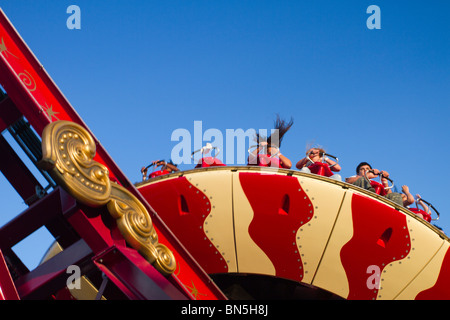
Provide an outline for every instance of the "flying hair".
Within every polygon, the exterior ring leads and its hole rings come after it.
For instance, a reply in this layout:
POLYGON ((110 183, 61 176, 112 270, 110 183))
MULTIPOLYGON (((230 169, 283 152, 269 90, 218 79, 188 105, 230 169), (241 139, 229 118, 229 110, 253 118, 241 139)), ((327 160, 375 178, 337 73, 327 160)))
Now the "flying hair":
POLYGON ((263 141, 267 141, 268 146, 280 148, 282 140, 284 136, 289 130, 292 126, 294 122, 292 116, 289 122, 284 121, 286 120, 281 119, 279 115, 277 113, 277 117, 274 123, 274 131, 268 138, 259 134, 257 132, 255 141, 256 140, 258 144, 263 141))

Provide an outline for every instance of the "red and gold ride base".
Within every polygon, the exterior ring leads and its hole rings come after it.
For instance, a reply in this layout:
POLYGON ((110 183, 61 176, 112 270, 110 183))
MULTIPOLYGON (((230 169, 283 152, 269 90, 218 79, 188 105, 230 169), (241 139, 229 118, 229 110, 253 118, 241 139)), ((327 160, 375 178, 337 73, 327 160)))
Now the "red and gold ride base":
MULTIPOLYGON (((450 241, 442 232, 406 209, 398 206, 385 198, 348 184, 316 175, 278 169, 255 167, 210 167, 162 176, 135 185, 139 191, 202 267, 220 283, 239 285, 239 281, 249 281, 249 276, 264 276, 287 283, 293 283, 327 292, 329 298, 338 297, 348 299, 450 299, 450 294, 446 287, 450 280, 450 241), (228 277, 234 281, 224 281, 228 277)), ((275 298, 275 292, 250 292, 251 297, 275 298)), ((248 287, 245 297, 249 297, 248 287)))

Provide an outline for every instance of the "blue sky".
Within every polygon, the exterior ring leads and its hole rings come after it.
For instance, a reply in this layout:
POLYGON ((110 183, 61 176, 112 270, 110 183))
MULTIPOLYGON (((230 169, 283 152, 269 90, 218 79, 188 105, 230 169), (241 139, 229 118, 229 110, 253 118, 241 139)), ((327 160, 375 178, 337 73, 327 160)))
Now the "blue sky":
MULTIPOLYGON (((64 94, 131 181, 140 182, 140 168, 157 159, 170 159, 171 151, 179 142, 170 140, 175 129, 185 129, 194 134, 194 121, 202 121, 202 130, 217 129, 226 137, 226 129, 271 129, 277 113, 287 119, 293 116, 294 124, 282 142, 281 152, 295 163, 302 157, 308 144, 320 144, 340 159, 342 177, 352 176, 359 161, 367 161, 376 168, 388 171, 397 186, 408 185, 413 194, 419 193, 439 210, 442 218, 436 223, 449 233, 450 219, 446 200, 449 176, 446 163, 450 157, 448 146, 450 94, 450 26, 448 22, 449 2, 440 0, 424 1, 351 0, 347 1, 231 1, 71 0, 0 0, 0 6, 64 94), (81 30, 69 30, 66 25, 68 5, 77 4, 81 10, 81 30), (366 25, 368 6, 375 4, 381 9, 381 29, 369 30, 366 25)), ((0 182, 2 205, 5 209, 0 218, 1 225, 26 208, 2 175, 0 182)), ((51 240, 42 231, 27 243, 16 247, 27 264, 34 266, 43 254, 34 244, 46 249, 51 240)), ((191 169, 194 164, 181 164, 181 169, 191 169)))

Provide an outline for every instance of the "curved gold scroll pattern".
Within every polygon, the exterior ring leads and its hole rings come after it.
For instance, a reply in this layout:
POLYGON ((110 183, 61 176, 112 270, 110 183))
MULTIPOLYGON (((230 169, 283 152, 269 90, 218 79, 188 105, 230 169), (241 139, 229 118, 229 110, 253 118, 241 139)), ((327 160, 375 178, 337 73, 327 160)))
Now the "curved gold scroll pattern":
POLYGON ((57 121, 45 127, 42 136, 42 149, 43 155, 40 165, 41 168, 48 171, 58 184, 60 185, 76 199, 85 204, 92 207, 97 207, 102 206, 108 203, 111 191, 111 183, 109 179, 109 172, 106 167, 93 160, 96 151, 95 142, 90 134, 82 127, 72 122, 66 121, 57 121))
POLYGON ((165 274, 170 274, 174 272, 176 267, 175 258, 173 254, 165 245, 158 243, 158 235, 153 227, 151 219, 146 209, 138 199, 124 188, 118 185, 113 185, 110 200, 107 205, 108 210, 112 216, 116 221, 118 227, 128 244, 134 248, 160 271, 165 274))
POLYGON ((172 274, 176 267, 175 256, 165 245, 158 243, 158 237, 152 223, 150 215, 142 203, 124 187, 110 182, 108 169, 103 165, 93 160, 96 151, 94 139, 86 129, 79 125, 69 121, 60 120, 51 123, 45 127, 42 136, 42 146, 43 156, 39 164, 41 168, 49 172, 53 179, 70 194, 80 202, 91 207, 100 207, 106 205, 110 215, 114 218, 121 233, 128 244, 135 249, 160 272, 166 275, 172 274))

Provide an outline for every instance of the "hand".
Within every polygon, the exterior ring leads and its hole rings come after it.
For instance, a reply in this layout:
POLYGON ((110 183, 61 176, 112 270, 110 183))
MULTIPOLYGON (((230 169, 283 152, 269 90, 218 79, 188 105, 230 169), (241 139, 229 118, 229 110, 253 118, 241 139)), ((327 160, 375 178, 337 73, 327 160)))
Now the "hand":
POLYGON ((271 147, 269 147, 267 151, 267 154, 271 155, 269 156, 281 155, 281 153, 280 153, 278 148, 273 146, 271 147))
POLYGON ((260 141, 258 145, 256 149, 255 148, 256 153, 258 153, 262 151, 263 152, 269 152, 267 151, 268 147, 268 142, 266 141, 260 141))
POLYGON ((389 173, 386 171, 381 171, 380 174, 381 174, 381 178, 388 178, 389 177, 389 173))
POLYGON ((151 163, 156 167, 162 165, 166 164, 165 163, 165 161, 163 160, 156 160, 151 163))
POLYGON ((402 185, 402 190, 405 194, 408 193, 409 193, 409 187, 405 185, 402 185))
POLYGON ((380 173, 381 172, 377 169, 368 169, 368 171, 363 171, 363 175, 365 174, 368 179, 373 179, 377 177, 380 173))
POLYGON ((382 171, 380 172, 381 176, 381 181, 386 188, 388 186, 388 182, 387 178, 389 177, 389 173, 385 171, 382 171))
POLYGON ((320 158, 320 153, 319 149, 313 148, 309 150, 307 154, 312 161, 315 162, 319 161, 321 157, 320 158))

